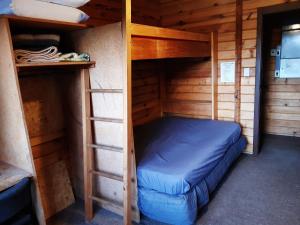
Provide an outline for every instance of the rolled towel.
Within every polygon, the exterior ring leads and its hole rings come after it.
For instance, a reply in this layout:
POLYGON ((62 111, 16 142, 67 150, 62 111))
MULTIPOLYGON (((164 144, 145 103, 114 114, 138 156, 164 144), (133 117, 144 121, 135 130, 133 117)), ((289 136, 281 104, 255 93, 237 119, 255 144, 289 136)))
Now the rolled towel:
POLYGON ((20 49, 18 49, 14 51, 15 55, 15 59, 17 63, 26 63, 45 62, 58 62, 60 61, 59 57, 60 57, 62 53, 59 53, 57 47, 53 46, 50 47, 40 51, 31 51, 20 49))
POLYGON ((80 54, 76 53, 66 53, 68 54, 64 54, 59 57, 60 62, 61 61, 72 62, 77 62, 82 61, 89 62, 90 60, 90 56, 88 54, 84 53, 80 54))

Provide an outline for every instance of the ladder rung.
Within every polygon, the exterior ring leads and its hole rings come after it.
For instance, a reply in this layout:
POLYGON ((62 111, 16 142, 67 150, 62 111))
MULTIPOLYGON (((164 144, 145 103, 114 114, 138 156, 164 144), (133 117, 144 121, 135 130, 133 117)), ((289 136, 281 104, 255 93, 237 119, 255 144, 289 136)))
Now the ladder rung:
POLYGON ((108 205, 110 205, 115 208, 121 211, 123 210, 123 205, 117 202, 109 200, 102 198, 101 198, 94 196, 90 196, 91 199, 101 204, 108 205))
POLYGON ((123 123, 123 119, 110 118, 98 117, 89 117, 88 119, 92 120, 93 121, 109 122, 116 123, 123 123))
POLYGON ((91 148, 101 149, 106 150, 118 152, 122 153, 123 151, 124 150, 120 147, 112 146, 97 144, 89 144, 88 147, 91 148))
POLYGON ((123 90, 121 89, 87 89, 86 91, 90 93, 123 93, 123 90))
POLYGON ((93 170, 89 172, 92 173, 94 175, 105 177, 110 179, 115 180, 122 182, 123 182, 123 177, 121 176, 106 172, 93 170))

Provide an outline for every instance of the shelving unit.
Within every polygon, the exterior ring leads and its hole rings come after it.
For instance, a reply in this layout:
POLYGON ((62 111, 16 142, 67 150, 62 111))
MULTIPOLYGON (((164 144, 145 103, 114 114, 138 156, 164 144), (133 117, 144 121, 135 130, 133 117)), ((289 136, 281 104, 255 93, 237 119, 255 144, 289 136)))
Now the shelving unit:
POLYGON ((53 68, 70 69, 86 69, 91 68, 95 66, 95 62, 93 61, 89 62, 59 62, 41 63, 28 63, 16 64, 16 68, 20 71, 22 71, 34 69, 45 69, 45 68, 49 69, 53 68))
MULTIPOLYGON (((128 154, 131 150, 127 143, 132 143, 125 131, 130 130, 127 115, 127 74, 126 69, 127 63, 124 59, 124 37, 121 22, 98 27, 86 29, 87 25, 19 17, 1 16, 0 21, 0 75, 0 125, 5 132, 0 132, 0 160, 18 167, 32 174, 34 182, 33 200, 40 225, 46 224, 48 219, 74 201, 73 189, 76 197, 84 198, 86 203, 86 218, 90 220, 93 216, 92 206, 95 202, 102 207, 124 216, 128 219, 127 214, 132 211, 132 219, 139 222, 139 213, 136 197, 137 193, 134 160, 130 160, 131 164, 127 164, 128 154), (24 32, 58 33, 67 41, 66 48, 79 52, 87 52, 94 61, 88 62, 63 62, 16 64, 14 58, 12 35, 24 32), (94 160, 89 158, 92 153, 94 160), (96 181, 91 186, 91 180, 96 181), (128 167, 132 168, 131 173, 128 167)), ((130 154, 131 159, 135 154, 130 154)))
POLYGON ((72 136, 82 131, 81 125, 73 131, 73 122, 69 118, 69 114, 81 114, 81 103, 74 96, 86 93, 76 84, 81 81, 82 77, 89 77, 89 68, 95 68, 96 61, 86 62, 56 62, 19 64, 15 63, 13 50, 12 35, 21 32, 26 28, 26 32, 37 31, 58 33, 66 37, 72 32, 85 29, 87 25, 11 16, 0 16, 0 48, 1 52, 0 59, 0 90, 1 94, 0 105, 1 110, 0 125, 5 132, 0 133, 0 160, 25 171, 33 177, 34 184, 33 193, 33 200, 38 221, 42 225, 47 223, 47 219, 75 201, 73 191, 74 179, 72 170, 74 166, 70 162, 70 156, 73 150, 82 150, 82 136, 76 137, 77 144, 73 147, 72 136))

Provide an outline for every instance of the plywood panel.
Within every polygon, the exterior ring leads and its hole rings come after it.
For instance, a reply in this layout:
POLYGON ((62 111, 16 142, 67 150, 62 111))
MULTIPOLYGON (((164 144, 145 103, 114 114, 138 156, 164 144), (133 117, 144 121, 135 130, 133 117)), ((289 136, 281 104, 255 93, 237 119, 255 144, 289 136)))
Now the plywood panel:
POLYGON ((74 197, 67 169, 68 153, 65 137, 65 127, 62 89, 62 75, 58 76, 54 73, 52 74, 40 72, 31 76, 27 75, 20 78, 20 86, 24 108, 25 115, 32 148, 32 152, 40 190, 42 202, 45 213, 45 218, 47 219, 63 209, 75 202, 74 197))

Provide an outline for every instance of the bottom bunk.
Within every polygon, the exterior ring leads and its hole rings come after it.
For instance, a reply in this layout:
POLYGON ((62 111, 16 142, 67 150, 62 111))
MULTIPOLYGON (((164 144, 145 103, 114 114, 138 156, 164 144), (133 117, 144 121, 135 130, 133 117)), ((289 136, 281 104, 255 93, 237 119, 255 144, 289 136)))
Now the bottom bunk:
POLYGON ((192 224, 195 220, 197 216, 198 210, 209 202, 209 194, 214 191, 217 185, 221 180, 230 166, 238 157, 246 146, 246 140, 241 134, 241 129, 238 124, 231 122, 206 120, 192 119, 173 117, 166 117, 144 125, 135 128, 135 144, 138 163, 137 171, 138 185, 139 190, 138 195, 138 202, 141 212, 146 216, 159 221, 172 224, 192 224))

